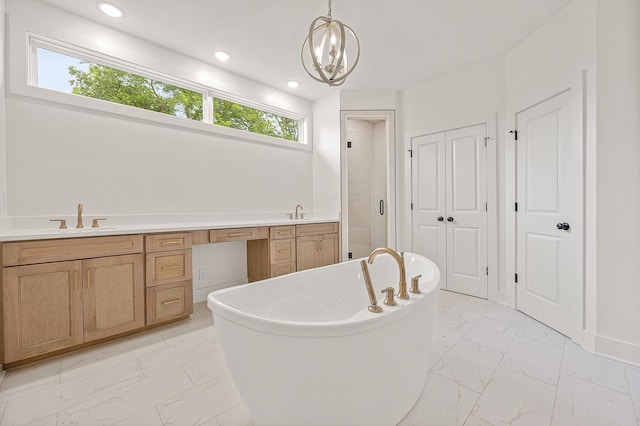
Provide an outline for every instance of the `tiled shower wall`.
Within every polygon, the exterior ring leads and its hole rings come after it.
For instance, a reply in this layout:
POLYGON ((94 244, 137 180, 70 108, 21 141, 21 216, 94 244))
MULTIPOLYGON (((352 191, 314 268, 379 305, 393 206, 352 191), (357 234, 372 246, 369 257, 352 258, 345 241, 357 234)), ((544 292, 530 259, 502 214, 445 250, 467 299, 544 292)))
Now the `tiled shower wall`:
POLYGON ((347 123, 347 140, 351 142, 351 148, 347 150, 348 198, 349 250, 354 258, 365 257, 376 247, 386 246, 386 220, 388 213, 386 144, 386 123, 382 121, 374 122, 356 119, 349 119, 347 123), (380 200, 384 200, 384 214, 380 216, 380 200))

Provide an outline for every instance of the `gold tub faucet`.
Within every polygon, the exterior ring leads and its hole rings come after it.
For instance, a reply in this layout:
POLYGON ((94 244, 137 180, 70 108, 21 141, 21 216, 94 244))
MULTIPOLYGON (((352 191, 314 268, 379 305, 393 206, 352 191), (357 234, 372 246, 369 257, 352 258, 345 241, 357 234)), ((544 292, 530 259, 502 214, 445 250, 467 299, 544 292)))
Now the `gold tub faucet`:
POLYGON ((404 261, 403 254, 398 254, 395 250, 388 248, 384 247, 382 248, 378 248, 372 251, 368 259, 368 264, 373 264, 373 261, 377 255, 384 253, 390 254, 396 261, 398 265, 400 273, 399 289, 398 298, 405 300, 409 299, 409 295, 407 291, 406 275, 406 271, 404 261))

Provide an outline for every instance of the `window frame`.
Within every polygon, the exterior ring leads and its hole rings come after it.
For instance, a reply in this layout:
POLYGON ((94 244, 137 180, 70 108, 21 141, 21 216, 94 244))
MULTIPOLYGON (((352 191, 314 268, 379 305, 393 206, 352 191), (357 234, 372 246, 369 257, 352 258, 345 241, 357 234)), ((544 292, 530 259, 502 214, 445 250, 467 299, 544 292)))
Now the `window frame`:
POLYGON ((27 60, 26 91, 28 95, 47 100, 69 104, 82 108, 86 108, 155 122, 180 127, 186 130, 195 130, 240 140, 269 144, 297 149, 311 150, 311 145, 307 137, 308 117, 270 105, 254 101, 208 86, 174 76, 105 54, 38 34, 27 32, 27 60), (202 94, 203 98, 203 119, 199 121, 132 106, 38 86, 38 47, 57 53, 140 76, 202 94), (298 140, 294 141, 286 139, 218 125, 213 123, 213 98, 221 99, 298 121, 298 140))

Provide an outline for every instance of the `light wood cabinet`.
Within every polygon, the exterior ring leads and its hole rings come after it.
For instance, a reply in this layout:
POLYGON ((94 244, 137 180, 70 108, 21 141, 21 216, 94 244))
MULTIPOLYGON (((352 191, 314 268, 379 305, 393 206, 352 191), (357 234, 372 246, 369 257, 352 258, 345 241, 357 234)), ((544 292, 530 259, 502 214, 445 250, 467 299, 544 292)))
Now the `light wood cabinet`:
POLYGON ((192 302, 193 293, 190 282, 180 282, 178 283, 168 284, 157 286, 147 288, 147 324, 154 324, 184 317, 190 315, 193 309, 193 300, 192 302))
POLYGON ((83 342, 83 322, 81 278, 82 268, 82 261, 69 261, 46 264, 3 268, 2 294, 4 347, 2 363, 9 363, 77 345, 83 342))
POLYGON ((296 228, 293 224, 289 226, 283 226, 271 227, 269 234, 270 239, 269 244, 269 277, 275 277, 296 271, 296 228))
POLYGON ((193 312, 192 265, 192 233, 167 233, 146 235, 146 321, 148 325, 160 323, 189 316, 193 312))
POLYGON ((144 263, 142 254, 120 256, 91 259, 83 261, 83 301, 84 323, 84 341, 86 342, 103 338, 144 327, 145 323, 144 263))
POLYGON ((317 267, 330 265, 338 262, 339 256, 339 249, 337 227, 337 223, 321 223, 319 224, 298 225, 296 228, 296 257, 297 271, 300 271, 317 267))
POLYGON ((5 314, 3 323, 4 341, 3 363, 9 363, 63 349, 94 340, 100 339, 143 327, 145 319, 144 308, 144 270, 143 255, 137 254, 3 268, 2 303, 5 314))

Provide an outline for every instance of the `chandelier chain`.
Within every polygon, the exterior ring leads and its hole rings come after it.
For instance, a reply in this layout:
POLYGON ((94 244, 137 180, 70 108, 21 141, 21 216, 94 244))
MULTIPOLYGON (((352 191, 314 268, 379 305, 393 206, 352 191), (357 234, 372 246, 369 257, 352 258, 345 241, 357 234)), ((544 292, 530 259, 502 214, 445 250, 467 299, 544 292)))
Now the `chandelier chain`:
POLYGON ((331 9, 332 0, 328 0, 328 17, 331 21, 332 18, 332 14, 331 9))

